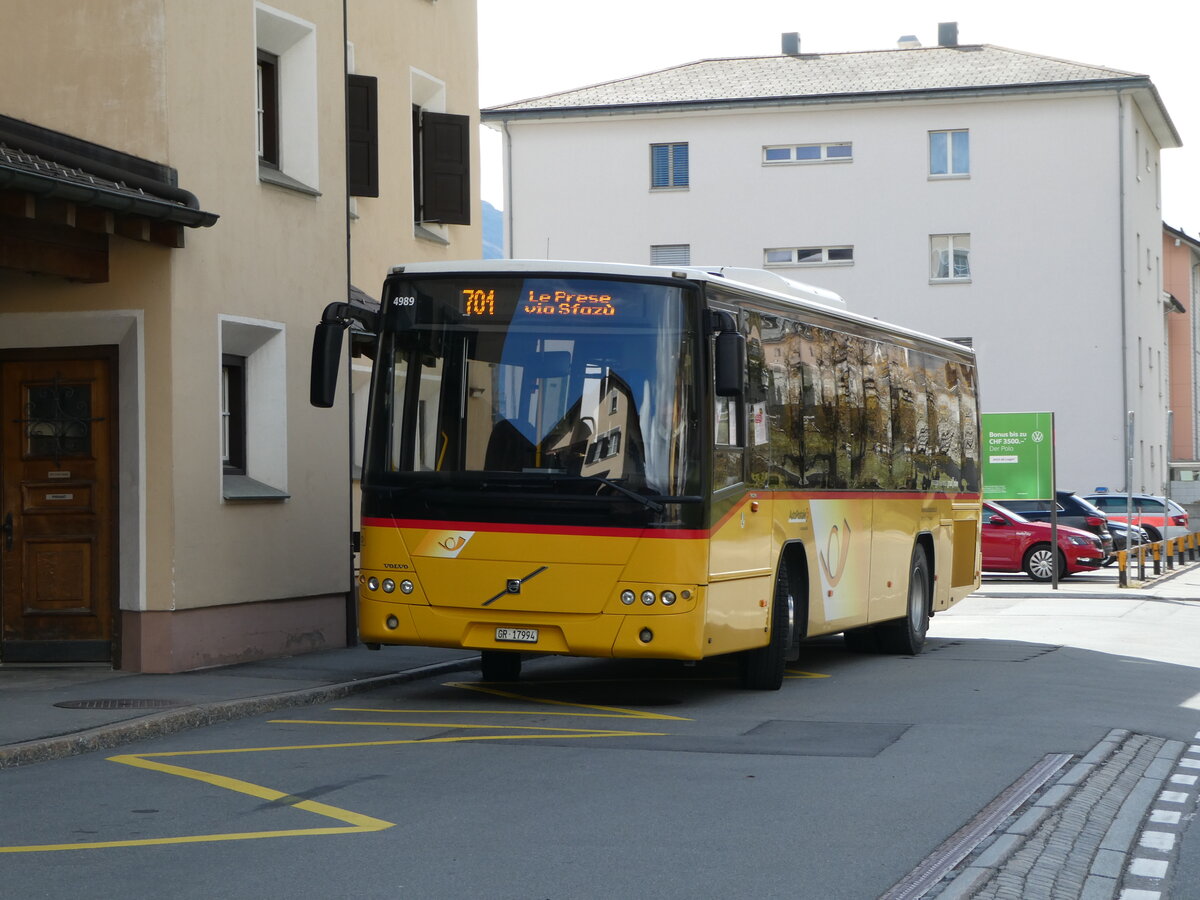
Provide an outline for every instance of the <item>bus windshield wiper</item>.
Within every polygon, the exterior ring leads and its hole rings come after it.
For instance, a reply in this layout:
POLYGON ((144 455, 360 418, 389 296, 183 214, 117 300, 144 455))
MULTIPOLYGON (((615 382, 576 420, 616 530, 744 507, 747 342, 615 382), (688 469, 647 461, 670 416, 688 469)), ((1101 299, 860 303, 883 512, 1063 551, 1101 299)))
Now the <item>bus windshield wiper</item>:
POLYGON ((615 481, 604 476, 596 475, 579 475, 578 477, 585 480, 597 481, 641 503, 656 513, 661 512, 665 509, 663 505, 649 498, 634 491, 615 481))

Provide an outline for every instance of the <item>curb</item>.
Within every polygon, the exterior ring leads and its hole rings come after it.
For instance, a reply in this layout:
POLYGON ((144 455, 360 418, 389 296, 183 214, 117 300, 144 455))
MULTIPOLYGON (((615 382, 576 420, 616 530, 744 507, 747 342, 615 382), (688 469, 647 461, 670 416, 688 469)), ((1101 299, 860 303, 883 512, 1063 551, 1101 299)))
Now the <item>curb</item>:
POLYGON ((22 742, 0 747, 0 770, 108 749, 137 741, 247 717, 286 708, 316 704, 379 688, 449 673, 479 668, 478 656, 363 679, 246 698, 192 705, 59 736, 22 742))
POLYGON ((1081 897, 1090 900, 1109 900, 1119 891, 1127 859, 1135 852, 1151 806, 1184 750, 1184 743, 1114 729, 1097 745, 1007 823, 993 832, 991 842, 980 841, 978 854, 957 871, 937 894, 938 900, 986 900, 1043 894, 1081 897))

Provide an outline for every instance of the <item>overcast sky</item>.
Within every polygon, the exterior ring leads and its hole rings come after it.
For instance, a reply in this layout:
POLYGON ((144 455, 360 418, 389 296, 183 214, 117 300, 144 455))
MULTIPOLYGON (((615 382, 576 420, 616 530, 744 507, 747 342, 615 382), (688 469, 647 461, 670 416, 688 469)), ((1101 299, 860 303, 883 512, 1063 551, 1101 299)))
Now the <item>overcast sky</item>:
MULTIPOLYGON (((631 76, 707 58, 778 55, 782 32, 799 32, 803 52, 836 52, 893 49, 899 36, 912 33, 926 46, 936 46, 938 22, 957 21, 962 44, 988 44, 1150 75, 1185 146, 1162 152, 1164 222, 1200 237, 1200 0, 1153 0, 1144 6, 1061 0, 957 0, 865 0, 823 3, 806 0, 478 0, 480 56, 480 105, 486 107, 631 76)), ((482 199, 503 206, 499 137, 485 127, 483 140, 482 199)))

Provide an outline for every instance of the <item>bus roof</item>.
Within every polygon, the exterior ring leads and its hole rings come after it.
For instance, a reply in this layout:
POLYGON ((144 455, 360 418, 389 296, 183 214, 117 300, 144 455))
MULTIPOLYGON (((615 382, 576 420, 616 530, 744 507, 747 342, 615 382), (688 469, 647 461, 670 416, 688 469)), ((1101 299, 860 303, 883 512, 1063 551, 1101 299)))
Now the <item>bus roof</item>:
POLYGON ((974 356, 974 351, 966 345, 850 312, 844 299, 833 291, 796 281, 764 269, 722 266, 659 266, 604 262, 522 259, 484 259, 410 263, 391 267, 389 274, 431 274, 476 273, 482 274, 535 273, 561 273, 571 275, 611 275, 639 278, 680 278, 746 290, 801 308, 817 307, 822 312, 872 328, 938 344, 968 356, 974 356))

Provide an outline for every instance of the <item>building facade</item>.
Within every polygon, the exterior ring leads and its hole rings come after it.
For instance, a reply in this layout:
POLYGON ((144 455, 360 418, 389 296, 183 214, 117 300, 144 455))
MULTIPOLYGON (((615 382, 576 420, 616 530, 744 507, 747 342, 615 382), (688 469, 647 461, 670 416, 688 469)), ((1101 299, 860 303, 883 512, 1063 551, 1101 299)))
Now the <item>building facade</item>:
POLYGON ((478 256, 477 113, 475 0, 280 0, 271 4, 230 0, 195 5, 146 0, 54 5, 12 0, 0 39, 0 386, 3 542, 0 546, 0 661, 104 660, 124 669, 167 672, 339 646, 353 639, 349 391, 334 410, 313 409, 307 401, 312 328, 328 302, 346 299, 353 281, 371 293, 396 261, 478 256), (421 144, 430 110, 447 116, 441 148, 421 144), (421 169, 436 156, 457 169, 451 177, 421 169))
POLYGON ((1165 331, 1161 284, 1159 151, 1180 141, 1149 77, 983 45, 958 45, 956 28, 946 23, 937 46, 841 54, 800 53, 796 36, 785 35, 784 53, 773 57, 707 60, 640 76, 484 110, 484 122, 501 132, 505 146, 509 248, 512 256, 761 267, 841 293, 854 311, 972 344, 978 353, 984 411, 1055 411, 1060 486, 1082 490, 1125 485, 1125 456, 1132 451, 1134 489, 1161 491, 1166 477, 1165 331), (1128 410, 1136 423, 1131 448, 1125 443, 1128 410))
POLYGON ((1195 307, 1200 300, 1200 240, 1164 224, 1162 249, 1163 267, 1163 291, 1167 302, 1182 313, 1168 317, 1169 365, 1169 390, 1171 415, 1170 466, 1173 474, 1171 496, 1183 503, 1200 503, 1200 350, 1200 318, 1195 307))

